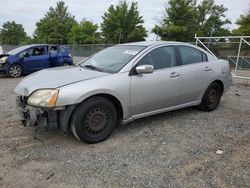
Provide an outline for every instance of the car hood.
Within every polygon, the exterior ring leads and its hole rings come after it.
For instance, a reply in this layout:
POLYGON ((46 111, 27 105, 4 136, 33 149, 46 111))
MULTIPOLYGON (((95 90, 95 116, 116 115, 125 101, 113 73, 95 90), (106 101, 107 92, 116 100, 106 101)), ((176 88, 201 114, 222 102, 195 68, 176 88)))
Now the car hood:
POLYGON ((107 75, 110 73, 106 73, 87 69, 79 67, 80 66, 64 66, 62 67, 52 68, 39 71, 28 76, 23 79, 18 85, 15 89, 15 93, 19 95, 29 96, 32 92, 38 89, 51 88, 57 88, 70 84, 77 82, 95 78, 107 75))

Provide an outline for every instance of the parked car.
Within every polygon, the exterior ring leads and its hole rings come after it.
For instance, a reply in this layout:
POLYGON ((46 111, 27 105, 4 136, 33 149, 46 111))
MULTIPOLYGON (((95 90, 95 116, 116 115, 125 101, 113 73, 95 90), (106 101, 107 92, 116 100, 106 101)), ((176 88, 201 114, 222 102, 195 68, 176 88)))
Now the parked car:
POLYGON ((206 51, 196 46, 189 44, 177 42, 138 42, 119 45, 108 48, 88 58, 76 66, 48 69, 38 72, 22 80, 15 90, 17 94, 17 104, 24 126, 31 126, 36 125, 46 127, 59 127, 66 133, 71 130, 77 139, 90 143, 95 143, 100 142, 106 139, 120 122, 127 123, 133 120, 156 114, 178 109, 192 106, 196 106, 205 111, 211 111, 216 109, 220 101, 221 97, 230 87, 232 83, 232 79, 228 61, 218 59, 206 51))
POLYGON ((0 56, 0 74, 5 75, 12 77, 20 77, 21 75, 31 73, 43 69, 47 68, 60 66, 65 65, 72 65, 73 63, 71 55, 66 47, 57 45, 49 45, 44 44, 40 45, 29 45, 20 47, 10 51, 6 54, 0 56))

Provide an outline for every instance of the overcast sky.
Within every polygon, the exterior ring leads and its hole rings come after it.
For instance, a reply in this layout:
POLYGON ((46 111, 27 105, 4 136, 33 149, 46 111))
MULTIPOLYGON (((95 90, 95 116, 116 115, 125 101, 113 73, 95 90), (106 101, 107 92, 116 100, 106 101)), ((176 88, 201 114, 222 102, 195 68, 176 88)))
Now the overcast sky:
MULTIPOLYGON (((58 0, 0 0, 0 27, 5 22, 14 20, 18 23, 22 23, 28 35, 32 36, 35 28, 35 23, 41 19, 48 10, 50 6, 55 6, 58 0)), ((77 22, 85 18, 96 23, 100 24, 102 21, 102 16, 107 9, 111 4, 117 4, 120 0, 64 0, 64 1, 68 7, 69 12, 76 16, 77 22)), ((167 5, 168 0, 136 0, 138 3, 140 13, 143 15, 146 28, 149 32, 158 21, 162 18, 163 14, 163 7, 167 5)), ((250 0, 214 0, 218 4, 222 4, 229 9, 226 13, 227 17, 234 23, 238 19, 241 14, 245 14, 250 6, 250 0)), ((234 29, 238 25, 232 24, 229 29, 234 29)), ((127 1, 131 3, 131 0, 127 1)))

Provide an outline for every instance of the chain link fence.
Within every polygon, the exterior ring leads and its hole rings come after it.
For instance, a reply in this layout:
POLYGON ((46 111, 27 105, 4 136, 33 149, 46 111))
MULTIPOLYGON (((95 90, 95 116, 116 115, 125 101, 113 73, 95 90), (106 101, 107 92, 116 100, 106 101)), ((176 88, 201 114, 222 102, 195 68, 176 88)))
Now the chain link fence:
POLYGON ((206 50, 208 49, 219 58, 227 60, 229 62, 231 69, 234 78, 250 80, 250 47, 249 42, 250 38, 248 37, 240 37, 234 36, 236 37, 216 37, 212 38, 206 37, 197 37, 198 41, 197 40, 197 45, 205 49, 206 50), (222 38, 218 41, 217 38, 222 38), (200 40, 203 39, 203 41, 200 40))
MULTIPOLYGON (((211 42, 207 41, 208 42, 202 42, 219 58, 228 60, 232 69, 236 68, 237 56, 239 42, 221 42, 215 41, 211 42)), ((91 55, 108 47, 110 47, 114 45, 115 44, 85 44, 81 45, 63 45, 67 47, 68 47, 69 50, 73 57, 75 62, 78 62, 85 58, 91 55)), ((241 50, 237 69, 241 70, 245 70, 250 72, 250 49, 248 45, 244 44, 242 44, 242 46, 241 50)), ((7 52, 13 49, 19 47, 16 45, 2 45, 3 49, 7 52)), ((200 44, 197 45, 203 48, 205 48, 200 44)), ((192 44, 196 44, 193 41, 192 44)))
MULTIPOLYGON (((62 45, 68 47, 69 50, 73 57, 73 60, 75 64, 76 64, 81 61, 87 57, 104 49, 108 47, 110 47, 114 45, 115 44, 86 44, 82 45, 62 45)), ((4 51, 6 52, 21 46, 15 45, 4 45, 2 46, 4 51)))
MULTIPOLYGON (((97 52, 102 50, 107 47, 113 46, 113 44, 86 44, 82 45, 62 45, 68 47, 72 56, 81 57, 87 57, 97 52)), ((7 52, 15 48, 20 47, 17 45, 4 45, 2 46, 5 52, 7 52)))

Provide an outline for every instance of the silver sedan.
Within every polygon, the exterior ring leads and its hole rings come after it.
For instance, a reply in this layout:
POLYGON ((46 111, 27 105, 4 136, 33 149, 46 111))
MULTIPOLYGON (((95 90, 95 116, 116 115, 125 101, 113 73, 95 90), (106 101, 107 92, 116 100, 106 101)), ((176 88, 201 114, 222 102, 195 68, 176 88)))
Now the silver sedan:
POLYGON ((89 143, 96 143, 105 140, 119 123, 127 123, 133 120, 156 114, 178 109, 193 106, 197 106, 202 110, 207 111, 211 111, 216 109, 220 102, 221 97, 230 87, 232 83, 232 78, 228 61, 218 59, 206 51, 196 46, 189 44, 177 42, 137 42, 113 46, 102 51, 86 59, 82 62, 75 66, 62 67, 43 70, 35 73, 23 79, 16 89, 18 109, 24 126, 38 126, 52 128, 58 127, 65 133, 72 132, 80 140, 89 143))

